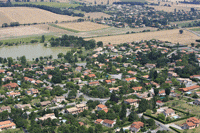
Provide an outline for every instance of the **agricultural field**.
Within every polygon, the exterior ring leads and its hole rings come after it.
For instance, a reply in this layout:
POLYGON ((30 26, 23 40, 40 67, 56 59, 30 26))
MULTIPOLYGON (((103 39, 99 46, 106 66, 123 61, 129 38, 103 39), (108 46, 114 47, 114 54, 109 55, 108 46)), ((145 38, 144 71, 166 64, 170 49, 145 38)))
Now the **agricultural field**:
POLYGON ((82 6, 79 4, 69 4, 69 2, 67 1, 65 2, 60 3, 54 2, 12 2, 12 4, 26 4, 41 5, 50 6, 50 7, 65 8, 73 7, 82 6))
POLYGON ((131 33, 132 32, 141 32, 145 30, 155 31, 158 29, 156 28, 151 27, 139 28, 123 28, 109 27, 109 28, 97 30, 85 32, 81 32, 76 34, 78 36, 84 37, 87 38, 93 37, 108 36, 117 35, 126 34, 127 32, 131 33))
POLYGON ((57 20, 58 22, 65 21, 73 21, 79 19, 79 17, 73 17, 65 15, 60 15, 46 11, 41 9, 25 7, 1 7, 0 10, 0 16, 3 16, 4 19, 1 22, 0 20, 0 25, 4 24, 2 23, 7 23, 9 24, 11 22, 19 22, 20 24, 37 23, 55 22, 57 20))
POLYGON ((92 12, 90 13, 86 13, 84 14, 86 19, 87 18, 89 17, 94 19, 99 18, 103 18, 101 17, 105 18, 109 18, 112 16, 105 13, 99 12, 92 12))
POLYGON ((76 23, 67 23, 57 24, 58 26, 63 27, 69 29, 71 29, 77 31, 89 31, 101 29, 107 28, 110 26, 95 23, 91 22, 80 22, 76 23))
POLYGON ((49 33, 49 31, 34 27, 35 26, 19 26, 21 27, 17 27, 1 28, 0 31, 0 39, 4 38, 15 37, 22 36, 33 35, 37 35, 49 33))
MULTIPOLYGON (((93 38, 94 39, 98 42, 99 41, 103 41, 105 45, 106 44, 110 43, 114 44, 118 44, 128 42, 144 40, 159 39, 157 40, 168 41, 174 43, 187 44, 195 43, 196 38, 197 39, 200 39, 198 36, 188 31, 183 30, 183 34, 181 34, 179 33, 179 29, 174 29, 176 30, 169 30, 161 31, 149 32, 139 33, 123 35, 110 36, 102 37, 93 38)), ((87 39, 87 40, 91 39, 91 38, 87 39)))
MULTIPOLYGON (((194 8, 199 10, 200 9, 200 5, 188 4, 183 4, 179 3, 177 6, 176 2, 173 2, 173 4, 170 2, 160 2, 160 6, 153 6, 147 5, 150 7, 152 7, 156 9, 156 10, 163 11, 161 10, 168 12, 174 12, 174 9, 176 9, 177 13, 179 10, 190 11, 193 6, 194 8), (172 7, 163 6, 166 4, 170 4, 171 6, 172 7)), ((157 1, 156 3, 158 3, 157 1)))
MULTIPOLYGON (((76 0, 77 2, 91 4, 95 4, 94 1, 95 0, 76 0)), ((108 2, 108 0, 96 0, 96 3, 97 5, 100 4, 106 5, 108 2)), ((109 0, 109 4, 112 4, 114 2, 119 2, 122 0, 109 0)))

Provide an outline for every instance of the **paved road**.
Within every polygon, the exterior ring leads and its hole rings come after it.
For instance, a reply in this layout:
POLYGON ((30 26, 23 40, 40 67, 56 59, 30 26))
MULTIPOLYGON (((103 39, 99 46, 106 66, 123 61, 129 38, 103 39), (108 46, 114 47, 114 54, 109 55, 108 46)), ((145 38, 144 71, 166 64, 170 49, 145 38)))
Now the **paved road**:
POLYGON ((170 57, 173 53, 176 54, 177 50, 174 50, 173 52, 167 55, 167 57, 170 57))

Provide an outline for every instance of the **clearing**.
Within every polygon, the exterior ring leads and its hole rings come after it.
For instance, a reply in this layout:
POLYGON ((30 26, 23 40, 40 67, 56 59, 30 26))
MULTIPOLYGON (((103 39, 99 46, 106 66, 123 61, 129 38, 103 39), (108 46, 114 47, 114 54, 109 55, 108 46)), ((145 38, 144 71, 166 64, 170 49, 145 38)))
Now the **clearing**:
POLYGON ((4 24, 2 23, 7 23, 9 24, 11 22, 19 22, 21 24, 26 24, 31 23, 29 24, 36 23, 55 22, 57 20, 58 22, 65 21, 73 21, 79 19, 79 17, 73 17, 66 15, 62 15, 56 14, 51 12, 36 8, 22 7, 0 7, 0 17, 2 16, 4 18, 1 22, 0 20, 0 25, 4 24))
POLYGON ((97 41, 95 42, 102 41, 103 41, 104 44, 112 43, 113 44, 117 44, 129 42, 136 41, 147 40, 156 39, 164 41, 168 41, 174 43, 186 44, 195 43, 196 38, 197 39, 200 39, 198 36, 188 31, 186 31, 184 30, 183 34, 181 34, 179 33, 179 29, 175 29, 173 30, 157 31, 153 32, 149 32, 139 33, 123 35, 111 36, 104 37, 90 38, 85 40, 88 40, 93 39, 97 41))
POLYGON ((110 26, 95 23, 91 22, 80 22, 76 23, 65 23, 57 24, 58 26, 63 27, 69 29, 71 29, 77 31, 89 31, 101 29, 107 28, 110 26))

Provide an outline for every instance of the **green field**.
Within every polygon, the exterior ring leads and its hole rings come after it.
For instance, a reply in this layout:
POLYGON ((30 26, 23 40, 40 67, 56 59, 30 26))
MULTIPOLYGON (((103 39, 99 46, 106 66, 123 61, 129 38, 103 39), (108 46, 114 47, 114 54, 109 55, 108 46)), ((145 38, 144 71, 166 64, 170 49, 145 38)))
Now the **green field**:
MULTIPOLYGON (((32 40, 36 40, 40 41, 41 40, 41 36, 29 36, 31 37, 27 37, 19 38, 21 37, 17 38, 9 39, 11 38, 3 40, 0 41, 0 42, 7 43, 5 42, 12 43, 17 43, 18 42, 19 44, 20 41, 26 43, 27 42, 28 43, 32 40)), ((56 37, 52 35, 45 35, 45 39, 48 40, 53 37, 56 37)))
POLYGON ((200 28, 194 28, 192 29, 189 30, 196 31, 200 31, 200 28))
POLYGON ((53 2, 12 2, 12 4, 28 4, 39 5, 43 5, 52 7, 65 8, 73 7, 82 6, 78 4, 61 3, 53 2))
POLYGON ((48 24, 51 26, 61 29, 69 31, 76 33, 80 32, 79 31, 67 28, 59 26, 55 24, 48 24))

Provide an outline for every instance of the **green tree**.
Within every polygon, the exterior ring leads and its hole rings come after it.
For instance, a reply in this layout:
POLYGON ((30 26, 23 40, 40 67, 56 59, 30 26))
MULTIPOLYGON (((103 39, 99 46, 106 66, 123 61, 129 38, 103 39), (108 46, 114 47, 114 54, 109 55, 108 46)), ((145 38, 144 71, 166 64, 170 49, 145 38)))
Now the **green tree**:
POLYGON ((165 120, 165 115, 162 113, 161 112, 158 116, 158 119, 165 120))
POLYGON ((179 33, 182 34, 183 32, 182 28, 180 31, 179 29, 179 33))
POLYGON ((169 95, 171 91, 170 88, 166 88, 165 91, 166 95, 169 95))
POLYGON ((8 65, 10 68, 13 63, 13 61, 12 57, 8 57, 7 59, 8 61, 8 65))
POLYGON ((103 47, 103 43, 104 42, 100 41, 98 42, 97 43, 98 48, 99 47, 103 47))
POLYGON ((23 56, 19 59, 21 59, 21 63, 22 65, 26 65, 26 63, 27 61, 25 56, 23 56))
POLYGON ((125 103, 123 103, 122 106, 122 108, 119 115, 120 117, 120 119, 122 119, 126 117, 126 110, 127 108, 125 103))
POLYGON ((137 121, 139 118, 136 112, 132 111, 129 116, 128 119, 128 121, 133 122, 133 121, 137 121))
POLYGON ((40 41, 40 43, 44 43, 45 39, 45 36, 43 34, 40 41))

